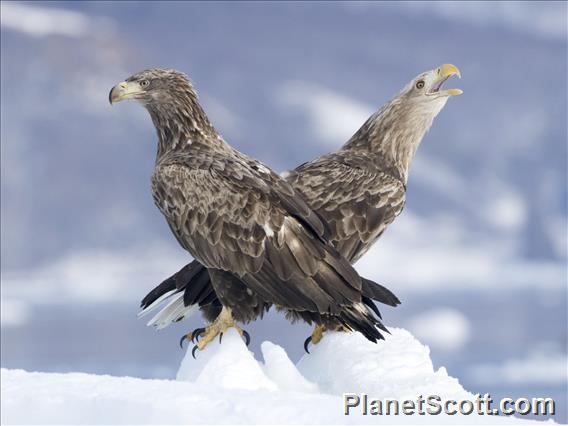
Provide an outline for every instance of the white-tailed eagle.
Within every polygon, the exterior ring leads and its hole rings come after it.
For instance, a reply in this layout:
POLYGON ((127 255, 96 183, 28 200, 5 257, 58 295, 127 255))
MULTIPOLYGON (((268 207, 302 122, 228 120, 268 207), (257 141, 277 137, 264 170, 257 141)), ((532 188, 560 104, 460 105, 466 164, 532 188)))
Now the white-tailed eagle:
MULTIPOLYGON (((384 232, 387 227, 401 212, 405 203, 406 185, 411 162, 422 139, 445 104, 449 96, 462 94, 460 89, 442 89, 442 85, 449 77, 460 74, 458 68, 450 64, 444 64, 413 79, 394 97, 368 119, 340 150, 303 164, 285 176, 287 180, 326 224, 329 229, 329 239, 341 254, 352 263, 358 260, 384 232)), ((221 305, 211 285, 207 269, 195 260, 167 279, 149 293, 142 301, 143 314, 153 310, 166 300, 170 302, 149 323, 160 328, 181 320, 198 305, 207 320, 212 321, 220 313, 221 305)), ((363 299, 368 306, 375 306, 367 299, 371 299, 394 307, 400 302, 388 289, 363 279, 363 299)), ((246 289, 237 277, 232 277, 227 284, 227 290, 246 298, 246 289)), ((305 342, 312 340, 316 343, 321 337, 321 329, 316 328, 313 335, 305 342)), ((302 315, 294 312, 292 316, 302 315)))

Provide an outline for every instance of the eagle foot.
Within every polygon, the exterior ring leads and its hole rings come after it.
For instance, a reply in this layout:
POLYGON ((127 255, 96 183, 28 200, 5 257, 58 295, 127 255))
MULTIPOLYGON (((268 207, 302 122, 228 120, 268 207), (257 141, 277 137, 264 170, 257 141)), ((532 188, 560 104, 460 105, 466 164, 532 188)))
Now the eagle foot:
POLYGON ((242 329, 235 323, 230 311, 230 309, 224 307, 219 315, 214 322, 205 328, 199 328, 181 338, 180 345, 182 345, 185 339, 198 343, 192 348, 192 355, 195 359, 196 350, 203 351, 208 344, 215 339, 215 337, 219 336, 219 342, 221 342, 224 331, 225 332, 230 328, 235 328, 240 335, 244 337, 246 345, 248 346, 250 342, 250 337, 249 333, 242 329))
POLYGON ((326 330, 325 326, 321 325, 316 325, 311 335, 305 340, 304 344, 304 348, 306 352, 306 353, 310 354, 309 350, 308 349, 310 343, 314 344, 318 344, 321 340, 323 336, 323 334, 326 330))
POLYGON ((204 333, 206 329, 204 328, 198 328, 193 331, 192 332, 182 336, 179 342, 180 347, 183 349, 183 344, 185 340, 191 340, 191 342, 194 342, 199 340, 199 336, 203 333, 204 333))
POLYGON ((336 328, 331 328, 333 329, 328 328, 324 325, 316 325, 312 333, 312 335, 307 338, 304 343, 304 348, 307 354, 311 354, 308 349, 310 343, 314 344, 314 345, 319 343, 323 337, 323 332, 331 330, 342 332, 348 332, 353 331, 347 327, 343 325, 336 328))

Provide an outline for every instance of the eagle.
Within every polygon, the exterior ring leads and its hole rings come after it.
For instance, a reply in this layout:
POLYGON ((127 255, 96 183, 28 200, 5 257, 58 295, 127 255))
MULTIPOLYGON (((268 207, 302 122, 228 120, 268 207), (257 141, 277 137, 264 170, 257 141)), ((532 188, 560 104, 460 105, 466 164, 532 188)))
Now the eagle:
POLYGON ((208 343, 231 327, 250 340, 237 323, 249 322, 274 305, 296 318, 330 329, 340 328, 359 332, 372 342, 384 338, 380 330, 386 331, 367 295, 373 292, 369 288, 377 285, 360 277, 348 261, 331 244, 327 224, 310 208, 299 193, 284 179, 265 165, 231 147, 214 128, 198 101, 197 94, 186 75, 175 70, 155 68, 139 72, 114 86, 108 95, 111 104, 127 99, 135 99, 146 108, 156 129, 158 142, 156 161, 152 179, 152 193, 155 204, 162 213, 179 244, 207 269, 208 279, 221 308, 213 322, 197 333, 201 338, 191 353, 205 349, 208 343))
MULTIPOLYGON (((410 166, 420 142, 449 98, 462 93, 460 89, 442 89, 443 83, 452 76, 461 77, 459 69, 451 64, 444 64, 414 78, 395 96, 369 118, 341 149, 305 163, 285 175, 286 179, 316 213, 329 227, 331 243, 350 263, 354 263, 364 255, 403 210, 410 166)), ((165 301, 170 301, 148 324, 161 328, 183 319, 199 307, 207 321, 213 321, 221 309, 221 305, 211 285, 207 269, 195 259, 152 290, 142 301, 142 316, 153 311, 165 301)), ((391 306, 399 305, 399 299, 387 289, 362 280, 367 289, 365 299, 369 298, 391 306)), ((304 345, 305 350, 310 342, 317 343, 321 339, 324 328, 318 324, 304 345)), ((244 286, 236 280, 232 283, 233 292, 244 291, 244 286)))

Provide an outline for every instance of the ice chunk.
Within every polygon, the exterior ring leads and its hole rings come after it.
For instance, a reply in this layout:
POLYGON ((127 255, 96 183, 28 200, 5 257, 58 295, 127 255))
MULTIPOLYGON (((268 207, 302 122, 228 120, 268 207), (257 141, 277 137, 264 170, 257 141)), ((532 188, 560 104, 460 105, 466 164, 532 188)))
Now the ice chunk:
POLYGON ((276 385, 267 377, 259 363, 255 360, 254 355, 246 346, 244 342, 236 330, 231 328, 223 335, 221 345, 217 339, 209 343, 204 351, 196 351, 196 359, 192 358, 191 351, 193 344, 189 345, 177 375, 177 381, 191 381, 201 385, 216 386, 232 389, 277 389, 276 385))
POLYGON ((280 390, 313 393, 317 392, 318 388, 316 384, 310 382, 303 377, 288 356, 283 348, 270 342, 266 341, 261 344, 262 355, 265 361, 264 371, 269 378, 277 385, 280 390))
POLYGON ((386 335, 385 340, 374 344, 358 333, 326 332, 320 344, 311 346, 311 354, 304 355, 298 364, 298 368, 303 376, 319 385, 322 392, 336 394, 365 392, 376 398, 414 398, 418 395, 436 394, 442 397, 456 397, 467 398, 473 396, 466 392, 456 379, 449 377, 444 369, 434 370, 429 354, 429 348, 423 345, 404 329, 390 328, 392 335, 386 335))

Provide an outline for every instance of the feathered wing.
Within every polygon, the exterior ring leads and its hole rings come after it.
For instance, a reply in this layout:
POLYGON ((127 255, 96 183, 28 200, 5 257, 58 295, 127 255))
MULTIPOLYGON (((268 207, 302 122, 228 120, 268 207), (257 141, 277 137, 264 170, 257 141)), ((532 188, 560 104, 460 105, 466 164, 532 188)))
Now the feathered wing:
POLYGON ((288 175, 287 179, 330 228, 330 239, 339 252, 352 263, 356 262, 382 234, 390 223, 402 212, 405 201, 405 186, 395 170, 386 168, 367 152, 349 151, 340 151, 322 157, 300 166, 288 175))
MULTIPOLYGON (((182 245, 207 268, 231 273, 239 277, 245 285, 264 301, 295 311, 305 311, 319 315, 341 315, 345 324, 359 330, 359 322, 372 321, 366 309, 361 309, 361 279, 346 260, 324 241, 325 226, 288 184, 272 172, 253 160, 237 156, 229 158, 208 151, 206 156, 193 151, 191 156, 163 159, 156 168, 153 179, 153 190, 156 204, 165 215, 172 230, 182 245)), ((373 333, 365 323, 365 334, 373 340, 381 337, 377 332, 373 333)))
MULTIPOLYGON (((287 181, 296 189, 323 220, 327 227, 323 229, 323 234, 330 239, 341 255, 353 263, 363 255, 403 209, 405 200, 405 187, 395 170, 389 170, 365 152, 338 151, 302 165, 287 175, 287 181)), ((158 297, 167 291, 174 289, 173 283, 178 282, 177 292, 185 291, 184 301, 187 307, 198 303, 207 316, 207 309, 212 309, 196 297, 203 287, 213 291, 209 281, 183 278, 189 276, 184 269, 191 265, 193 270, 199 269, 202 277, 207 275, 204 267, 195 260, 161 284, 162 290, 155 289, 142 302, 142 306, 146 311, 158 297)), ((392 292, 383 286, 372 281, 363 279, 362 293, 364 297, 392 306, 397 306, 400 302, 392 292)), ((274 258, 275 266, 279 268, 278 258, 274 258)))

